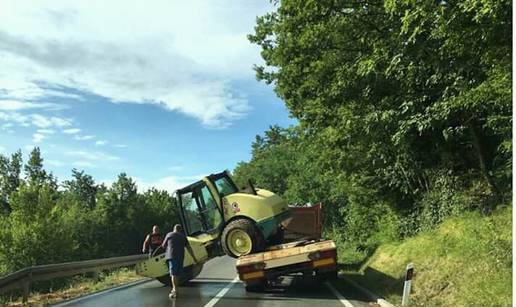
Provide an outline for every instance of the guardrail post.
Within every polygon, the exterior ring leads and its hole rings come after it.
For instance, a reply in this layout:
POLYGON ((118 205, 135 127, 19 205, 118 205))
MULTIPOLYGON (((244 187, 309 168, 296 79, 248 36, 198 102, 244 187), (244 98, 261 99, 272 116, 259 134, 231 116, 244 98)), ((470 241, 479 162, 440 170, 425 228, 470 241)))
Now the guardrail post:
POLYGON ((414 268, 413 263, 409 263, 406 268, 406 270, 404 286, 401 306, 408 306, 409 304, 410 298, 411 285, 413 274, 414 268))
POLYGON ((23 287, 22 289, 23 293, 22 300, 23 304, 26 304, 28 302, 28 298, 30 293, 30 284, 31 284, 29 280, 27 280, 23 282, 23 287))
POLYGON ((96 281, 99 281, 100 279, 99 272, 100 271, 96 270, 92 272, 92 279, 96 281))

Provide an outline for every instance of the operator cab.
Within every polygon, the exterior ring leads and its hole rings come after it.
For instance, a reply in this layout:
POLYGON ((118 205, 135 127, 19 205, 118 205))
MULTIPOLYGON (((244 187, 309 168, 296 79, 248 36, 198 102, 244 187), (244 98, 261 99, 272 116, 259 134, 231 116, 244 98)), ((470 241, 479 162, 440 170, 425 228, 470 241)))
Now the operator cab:
POLYGON ((223 212, 221 211, 222 198, 228 195, 238 192, 237 188, 227 171, 210 175, 184 188, 180 189, 176 192, 178 204, 180 208, 181 218, 185 229, 185 233, 189 236, 197 237, 203 234, 212 234, 216 235, 221 229, 224 224, 223 212))

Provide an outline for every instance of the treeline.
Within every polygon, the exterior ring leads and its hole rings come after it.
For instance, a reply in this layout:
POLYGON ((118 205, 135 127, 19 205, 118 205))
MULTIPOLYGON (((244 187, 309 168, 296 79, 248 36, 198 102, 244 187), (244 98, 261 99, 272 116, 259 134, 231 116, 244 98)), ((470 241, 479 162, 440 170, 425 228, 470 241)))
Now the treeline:
POLYGON ((435 226, 447 216, 463 210, 490 211, 498 205, 510 203, 512 175, 512 57, 512 4, 509 0, 435 1, 347 1, 284 0, 275 2, 277 10, 258 18, 254 34, 248 36, 250 41, 261 46, 265 66, 256 68, 257 78, 271 84, 299 124, 288 128, 272 127, 253 143, 251 161, 240 163, 235 172, 239 180, 254 178, 257 185, 279 192, 291 203, 323 202, 326 229, 332 229, 351 250, 368 252, 384 241, 401 238, 435 226))
POLYGON ((56 177, 44 169, 40 150, 36 147, 32 151, 27 162, 23 164, 21 150, 9 156, 0 155, 0 275, 20 269, 26 266, 136 254, 141 252, 142 244, 146 234, 150 232, 152 225, 156 224, 166 231, 179 221, 174 199, 168 192, 152 189, 144 193, 138 193, 136 183, 124 173, 120 174, 115 182, 110 187, 95 182, 91 176, 75 169, 72 170, 72 178, 59 184, 56 177))

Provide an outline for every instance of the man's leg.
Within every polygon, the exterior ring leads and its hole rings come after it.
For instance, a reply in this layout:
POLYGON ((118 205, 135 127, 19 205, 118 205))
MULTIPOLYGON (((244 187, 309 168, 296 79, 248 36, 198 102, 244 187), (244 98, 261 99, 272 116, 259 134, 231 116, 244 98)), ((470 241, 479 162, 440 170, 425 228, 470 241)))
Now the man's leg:
POLYGON ((167 260, 167 264, 169 269, 169 273, 171 280, 172 287, 171 291, 169 295, 170 298, 174 297, 175 286, 174 282, 173 269, 173 264, 171 260, 167 260))
POLYGON ((179 279, 177 275, 173 275, 172 278, 172 284, 173 286, 172 291, 176 293, 177 293, 177 288, 179 283, 179 279))
POLYGON ((172 270, 171 268, 172 282, 173 287, 172 291, 177 295, 177 293, 179 285, 179 277, 181 273, 182 269, 183 262, 182 259, 173 259, 171 260, 171 264, 172 270))

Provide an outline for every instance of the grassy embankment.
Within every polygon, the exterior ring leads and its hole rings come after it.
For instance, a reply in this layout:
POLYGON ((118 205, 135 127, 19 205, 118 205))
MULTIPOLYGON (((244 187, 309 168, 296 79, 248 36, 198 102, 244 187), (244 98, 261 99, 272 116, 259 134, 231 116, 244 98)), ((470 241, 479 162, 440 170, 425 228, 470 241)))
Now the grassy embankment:
MULTIPOLYGON (((100 280, 96 281, 90 278, 82 277, 79 276, 71 279, 67 282, 67 286, 64 286, 57 290, 50 293, 42 293, 32 292, 29 298, 28 306, 41 306, 51 304, 85 295, 103 290, 142 279, 142 277, 135 274, 134 270, 124 268, 110 273, 104 273, 100 274, 100 280)), ((12 307, 17 306, 23 306, 20 296, 13 300, 5 299, 3 300, 0 299, 0 305, 12 307)))
POLYGON ((345 273, 348 277, 383 297, 396 306, 400 305, 405 267, 411 261, 415 267, 415 274, 412 285, 411 306, 511 306, 512 302, 512 208, 502 208, 487 216, 472 212, 448 219, 435 230, 425 232, 404 241, 381 245, 361 267, 359 273, 345 273))

